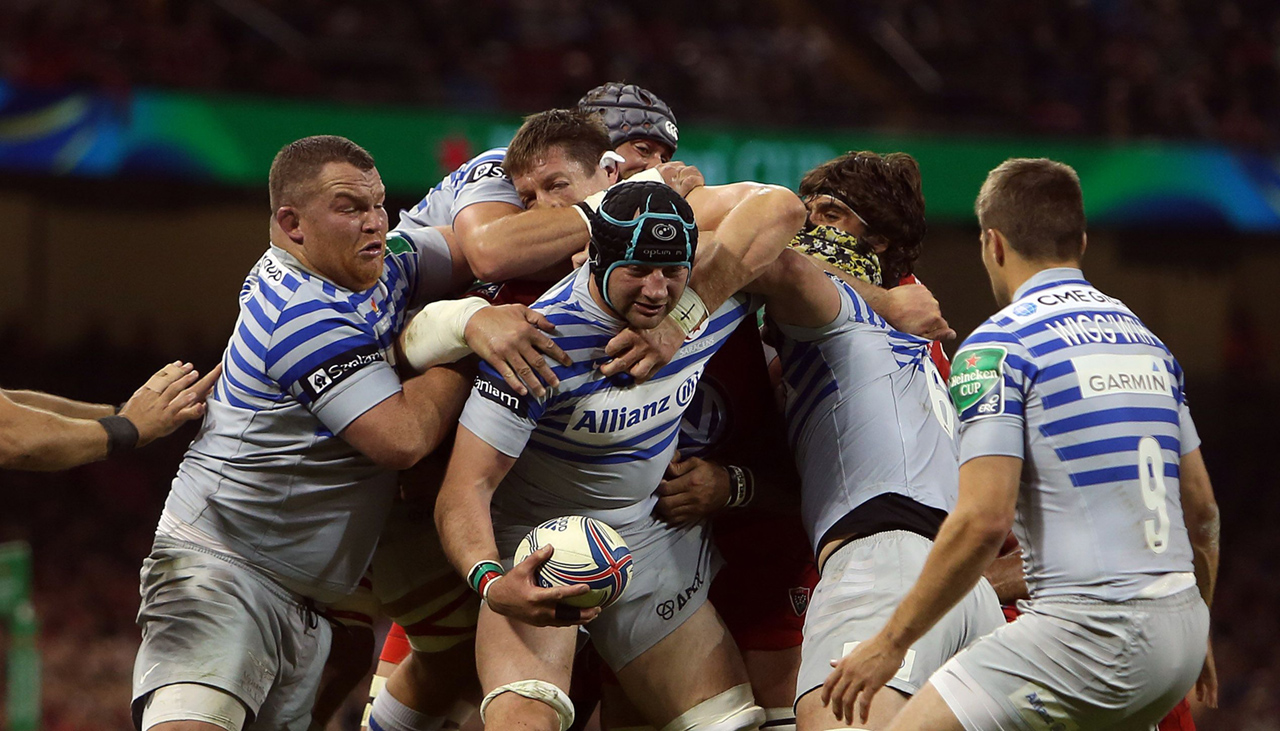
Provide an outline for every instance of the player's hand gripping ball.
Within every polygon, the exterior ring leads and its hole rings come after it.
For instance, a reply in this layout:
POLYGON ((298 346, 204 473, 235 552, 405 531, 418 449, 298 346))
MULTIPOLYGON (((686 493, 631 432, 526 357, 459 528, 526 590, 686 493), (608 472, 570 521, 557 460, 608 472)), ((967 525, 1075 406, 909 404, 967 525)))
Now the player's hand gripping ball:
POLYGON ((633 564, 630 550, 619 534, 609 526, 597 520, 582 516, 567 516, 547 521, 530 531, 517 547, 514 559, 518 565, 535 551, 549 544, 555 548, 553 554, 538 572, 537 582, 545 588, 586 583, 591 591, 562 600, 567 604, 578 607, 605 607, 616 601, 623 593, 632 576, 633 564))

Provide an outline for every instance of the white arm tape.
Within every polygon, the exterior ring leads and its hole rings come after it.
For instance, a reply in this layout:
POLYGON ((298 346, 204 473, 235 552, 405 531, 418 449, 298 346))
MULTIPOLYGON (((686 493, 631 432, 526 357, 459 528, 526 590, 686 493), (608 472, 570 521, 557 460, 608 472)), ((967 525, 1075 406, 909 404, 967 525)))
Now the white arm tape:
POLYGON ((666 181, 659 170, 656 168, 650 168, 634 174, 627 179, 627 182, 640 181, 656 182, 666 184, 666 181))
POLYGON ((440 364, 456 362, 472 352, 465 340, 464 334, 466 326, 473 315, 489 305, 484 300, 476 297, 469 297, 459 300, 441 300, 427 305, 406 326, 401 336, 401 347, 409 365, 419 372, 440 364))
POLYGON ((668 316, 677 324, 684 333, 686 337, 696 329, 709 316, 708 309, 698 294, 690 286, 686 286, 683 293, 676 306, 668 316))
POLYGON ((484 722, 487 707, 495 698, 503 693, 509 692, 547 704, 556 712, 560 722, 560 731, 566 731, 573 723, 575 716, 575 710, 572 702, 566 693, 553 684, 541 680, 533 679, 519 681, 500 686, 487 694, 482 701, 479 708, 480 720, 484 722))

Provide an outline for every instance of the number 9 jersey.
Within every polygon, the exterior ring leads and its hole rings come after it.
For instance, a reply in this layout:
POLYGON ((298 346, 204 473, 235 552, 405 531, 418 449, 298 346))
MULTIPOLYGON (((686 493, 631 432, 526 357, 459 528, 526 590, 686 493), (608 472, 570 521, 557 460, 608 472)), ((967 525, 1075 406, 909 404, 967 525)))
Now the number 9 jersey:
POLYGON ((956 353, 948 385, 960 419, 960 463, 989 454, 1024 459, 1014 531, 1024 553, 1024 568, 1031 597, 1080 596, 1111 602, 1168 596, 1194 585, 1192 555, 1180 504, 1179 471, 1181 456, 1199 448, 1199 439, 1186 404, 1182 369, 1168 349, 1121 301, 1097 291, 1075 268, 1055 268, 1039 272, 1017 290, 1012 303, 977 328, 956 353))

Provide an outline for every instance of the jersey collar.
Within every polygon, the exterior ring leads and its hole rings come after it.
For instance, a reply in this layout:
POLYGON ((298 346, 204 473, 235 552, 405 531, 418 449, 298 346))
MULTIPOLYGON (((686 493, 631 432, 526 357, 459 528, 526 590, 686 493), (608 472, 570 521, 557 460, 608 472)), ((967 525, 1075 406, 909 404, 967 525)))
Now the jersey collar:
POLYGON ((1056 267, 1039 271, 1022 284, 1014 294, 1013 301, 1017 301, 1038 291, 1063 284, 1075 284, 1090 285, 1088 281, 1084 279, 1081 269, 1074 267, 1056 267))

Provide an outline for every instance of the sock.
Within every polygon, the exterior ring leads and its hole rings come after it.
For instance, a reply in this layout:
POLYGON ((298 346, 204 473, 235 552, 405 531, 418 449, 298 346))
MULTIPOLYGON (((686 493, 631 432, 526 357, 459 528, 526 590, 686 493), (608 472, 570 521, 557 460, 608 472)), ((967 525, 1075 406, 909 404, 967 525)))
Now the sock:
POLYGON ((368 723, 369 731, 440 731, 446 718, 428 716, 412 709, 397 700, 387 691, 378 694, 373 702, 368 723))

